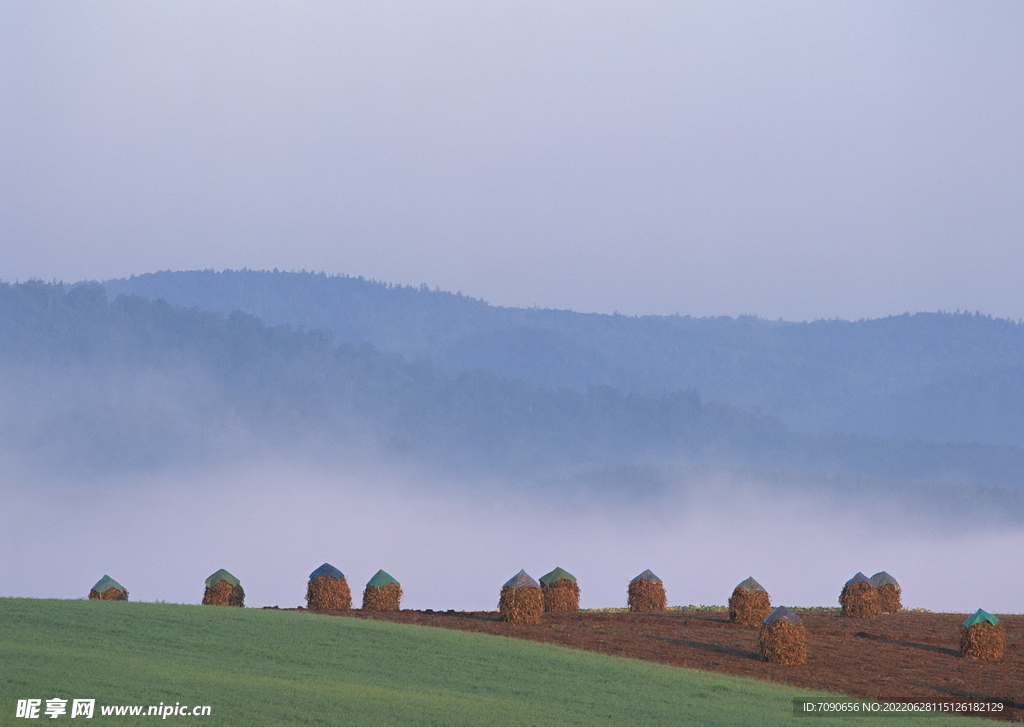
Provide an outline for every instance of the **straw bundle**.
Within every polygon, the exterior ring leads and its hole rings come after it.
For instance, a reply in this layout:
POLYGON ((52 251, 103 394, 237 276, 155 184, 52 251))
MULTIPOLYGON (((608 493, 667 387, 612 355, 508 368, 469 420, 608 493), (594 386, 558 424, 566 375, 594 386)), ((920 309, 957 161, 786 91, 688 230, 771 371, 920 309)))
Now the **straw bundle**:
POLYGON ((119 590, 115 588, 111 588, 102 592, 98 592, 94 590, 90 590, 89 595, 89 600, 101 600, 124 601, 128 601, 128 592, 124 590, 119 590))
POLYGON ((226 570, 220 569, 205 580, 205 588, 202 605, 218 605, 240 607, 244 607, 244 592, 238 579, 226 570))
POLYGON ((310 574, 305 598, 308 610, 347 610, 351 608, 351 592, 344 574, 339 570, 328 563, 324 563, 310 574))
POLYGON ((968 627, 960 625, 960 656, 967 658, 991 661, 1001 660, 1005 646, 1005 630, 1002 624, 979 623, 968 627))
POLYGON ((902 611, 901 593, 901 589, 897 586, 890 584, 879 586, 879 594, 880 608, 883 613, 894 614, 902 611))
POLYGON ((662 580, 648 569, 633 579, 628 585, 628 607, 631 612, 646 613, 661 612, 666 610, 667 598, 662 580))
POLYGON ((759 651, 761 659, 766 662, 790 665, 797 665, 807 663, 807 644, 806 631, 802 622, 792 625, 782 621, 768 625, 762 625, 759 634, 759 651))
POLYGON ((502 621, 513 623, 534 624, 540 624, 544 608, 544 600, 538 583, 522 570, 518 574, 504 584, 500 593, 499 606, 499 614, 502 621))
POLYGON ((960 656, 967 658, 990 661, 996 661, 1001 660, 1005 646, 1005 630, 1003 624, 995 617, 980 609, 960 626, 959 640, 960 644, 960 656))
POLYGON ((578 584, 565 579, 560 579, 542 587, 543 607, 545 612, 579 612, 579 606, 580 590, 578 584))
POLYGON ((400 611, 400 603, 403 593, 401 586, 396 580, 383 570, 379 570, 367 584, 364 590, 362 605, 362 610, 385 611, 400 611))
POLYGON ((761 624, 772 612, 769 595, 758 582, 751 577, 742 582, 734 589, 728 603, 729 607, 729 618, 731 622, 752 626, 761 624))
POLYGON ((338 579, 327 575, 316 578, 308 583, 305 599, 309 610, 347 610, 351 608, 352 599, 351 592, 346 579, 338 579))
POLYGON ((881 613, 881 606, 878 589, 863 573, 859 573, 846 583, 839 598, 843 616, 848 617, 870 619, 877 618, 881 613))
POLYGON ((761 659, 767 662, 791 665, 805 664, 807 660, 807 640, 805 627, 799 617, 787 608, 780 607, 764 620, 759 632, 759 651, 761 659))
POLYGON ((870 580, 879 588, 879 594, 880 606, 883 613, 895 614, 902 610, 901 595, 901 589, 897 581, 887 573, 883 571, 872 576, 870 580))
POLYGON ((115 601, 128 600, 128 593, 126 589, 108 575, 104 575, 93 587, 89 592, 88 598, 91 600, 111 600, 115 601))
POLYGON ((378 587, 367 585, 364 590, 362 604, 362 610, 385 611, 400 611, 400 603, 403 593, 401 586, 394 584, 389 584, 382 587, 378 587))
POLYGON ((211 587, 206 587, 202 602, 203 605, 214 605, 240 607, 244 607, 244 589, 239 585, 234 585, 226 580, 220 580, 211 587))
POLYGON ((560 567, 541 577, 540 581, 544 604, 544 612, 579 612, 579 606, 580 590, 575 577, 560 567))

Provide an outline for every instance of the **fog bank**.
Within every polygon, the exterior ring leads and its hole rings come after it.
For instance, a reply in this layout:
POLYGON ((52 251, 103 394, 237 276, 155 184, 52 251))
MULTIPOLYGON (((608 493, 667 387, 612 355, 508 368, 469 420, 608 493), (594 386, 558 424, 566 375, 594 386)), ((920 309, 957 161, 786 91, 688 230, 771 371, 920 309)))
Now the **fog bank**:
POLYGON ((207 575, 224 567, 241 579, 249 606, 302 606, 308 574, 326 560, 347 574, 357 607, 364 584, 381 567, 403 583, 405 608, 494 610, 501 584, 523 567, 536 578, 559 565, 579 577, 582 607, 624 607, 627 581, 648 567, 664 579, 670 605, 724 604, 736 583, 752 575, 767 588, 777 606, 835 606, 842 584, 857 572, 888 571, 901 582, 905 606, 941 611, 1021 612, 1024 586, 1010 571, 1011 556, 1024 550, 1024 528, 980 520, 955 528, 933 512, 921 516, 879 501, 858 509, 795 489, 782 491, 711 475, 702 485, 630 498, 580 488, 573 497, 486 483, 422 481, 415 474, 377 469, 341 473, 280 462, 208 472, 185 479, 168 475, 94 483, 88 489, 21 479, 0 484, 5 507, 0 516, 0 547, 7 554, 0 569, 0 596, 82 598, 100 577, 109 573, 129 590, 132 600, 199 603, 207 575))

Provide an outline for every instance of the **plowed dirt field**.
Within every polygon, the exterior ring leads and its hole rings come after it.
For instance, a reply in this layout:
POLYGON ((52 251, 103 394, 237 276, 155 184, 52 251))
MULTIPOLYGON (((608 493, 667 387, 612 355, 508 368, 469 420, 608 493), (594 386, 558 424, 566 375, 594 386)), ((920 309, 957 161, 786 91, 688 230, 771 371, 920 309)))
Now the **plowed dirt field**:
POLYGON ((803 619, 808 632, 808 664, 795 666, 769 664, 758 660, 757 629, 729 623, 727 612, 668 612, 660 614, 603 613, 545 614, 541 625, 523 625, 500 622, 496 612, 453 612, 407 611, 388 613, 354 610, 321 613, 471 631, 550 643, 589 651, 875 699, 904 702, 949 702, 975 700, 1003 703, 1002 712, 983 716, 1010 721, 1024 721, 1024 615, 1001 617, 1006 628, 1007 648, 1000 662, 971 661, 958 656, 958 627, 966 615, 918 613, 904 613, 868 620, 845 618, 837 613, 796 611, 803 619))

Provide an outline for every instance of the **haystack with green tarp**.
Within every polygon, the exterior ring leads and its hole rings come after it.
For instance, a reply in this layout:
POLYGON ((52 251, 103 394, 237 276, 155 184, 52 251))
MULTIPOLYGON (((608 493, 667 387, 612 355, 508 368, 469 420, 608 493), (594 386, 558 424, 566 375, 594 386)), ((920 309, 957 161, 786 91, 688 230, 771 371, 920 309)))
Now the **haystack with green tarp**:
POLYGON ((762 660, 772 663, 795 665, 807 663, 807 639, 805 626, 799 616, 786 607, 778 607, 762 623, 759 633, 759 652, 762 660))
POLYGON ((522 569, 503 585, 500 593, 499 604, 499 616, 502 621, 513 623, 540 624, 544 609, 544 601, 539 584, 522 569))
POLYGON ((310 610, 351 610, 351 592, 345 576, 340 570, 326 562, 310 573, 305 599, 310 610))
POLYGON ((539 579, 544 602, 544 612, 579 612, 579 606, 580 590, 575 576, 560 567, 556 568, 539 579))
POLYGON ((667 606, 667 599, 663 581, 648 568, 629 582, 627 598, 629 610, 633 612, 643 613, 664 612, 667 606))
POLYGON ((208 577, 205 582, 205 588, 202 605, 217 605, 239 607, 244 607, 244 591, 238 579, 225 569, 220 569, 208 577))
POLYGON ((122 585, 108 575, 105 574, 91 589, 88 596, 89 600, 128 600, 128 592, 122 585))
POLYGON ((859 571, 855 576, 846 582, 841 592, 839 599, 843 616, 847 617, 871 619, 876 618, 881 615, 881 606, 878 589, 874 582, 859 571))
POLYGON ((1001 659, 1005 648, 1005 628, 998 618, 980 608, 960 625, 960 656, 967 658, 990 661, 997 661, 1001 659))
POLYGON ((362 605, 363 610, 384 611, 400 611, 400 603, 403 593, 401 586, 397 580, 383 570, 379 570, 369 581, 364 589, 362 605))
POLYGON ((752 626, 760 625, 772 611, 769 594, 753 577, 749 577, 737 585, 728 601, 730 621, 736 623, 752 626))
POLYGON ((879 593, 880 608, 883 613, 895 614, 902 610, 901 593, 901 589, 899 584, 894 577, 884 571, 882 571, 872 576, 870 580, 878 587, 879 593))

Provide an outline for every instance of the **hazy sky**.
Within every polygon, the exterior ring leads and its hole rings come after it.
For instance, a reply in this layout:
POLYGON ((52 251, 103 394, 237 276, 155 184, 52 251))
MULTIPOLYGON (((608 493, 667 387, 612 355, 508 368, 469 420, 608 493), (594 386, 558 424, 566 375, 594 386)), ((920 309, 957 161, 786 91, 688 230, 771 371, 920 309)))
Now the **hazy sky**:
POLYGON ((754 314, 770 318, 871 317, 907 311, 969 309, 1017 319, 1024 313, 1024 4, 1009 2, 534 2, 63 2, 8 0, 0 4, 0 279, 99 279, 165 269, 242 267, 322 270, 463 292, 499 304, 629 313, 754 314))

